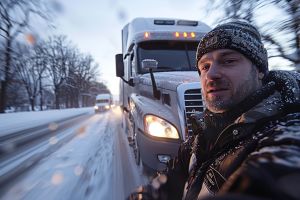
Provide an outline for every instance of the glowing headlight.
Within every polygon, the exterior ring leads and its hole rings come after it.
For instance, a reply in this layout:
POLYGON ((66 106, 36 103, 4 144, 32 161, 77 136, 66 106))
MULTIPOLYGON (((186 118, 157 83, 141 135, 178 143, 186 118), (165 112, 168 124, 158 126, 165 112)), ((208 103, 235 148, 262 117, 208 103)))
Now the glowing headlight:
POLYGON ((108 106, 107 104, 106 109, 109 109, 109 105, 108 106))
POLYGON ((171 138, 178 139, 179 137, 178 133, 175 127, 169 123, 162 119, 155 116, 147 115, 145 117, 145 129, 147 133, 153 136, 160 137, 171 138))
POLYGON ((94 109, 98 109, 98 106, 94 106, 94 109))

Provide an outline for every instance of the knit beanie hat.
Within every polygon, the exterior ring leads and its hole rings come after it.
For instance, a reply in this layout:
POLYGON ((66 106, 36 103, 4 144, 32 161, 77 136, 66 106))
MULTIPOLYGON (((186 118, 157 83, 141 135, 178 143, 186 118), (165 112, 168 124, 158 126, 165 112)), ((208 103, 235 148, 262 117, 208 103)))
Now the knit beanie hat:
POLYGON ((222 49, 232 49, 238 51, 251 60, 258 69, 265 74, 265 78, 269 70, 268 69, 267 50, 265 49, 263 44, 262 44, 260 35, 256 28, 249 23, 241 21, 235 21, 218 25, 203 37, 200 42, 197 49, 196 62, 196 67, 200 75, 198 67, 198 63, 202 56, 207 53, 215 50, 222 49))

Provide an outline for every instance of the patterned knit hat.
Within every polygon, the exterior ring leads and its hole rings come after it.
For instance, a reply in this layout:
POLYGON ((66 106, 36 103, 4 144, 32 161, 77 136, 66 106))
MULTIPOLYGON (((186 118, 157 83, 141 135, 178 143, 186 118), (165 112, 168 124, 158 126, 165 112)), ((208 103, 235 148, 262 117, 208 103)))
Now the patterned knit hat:
POLYGON ((219 49, 232 49, 238 51, 244 55, 251 60, 258 69, 265 74, 265 78, 268 72, 268 68, 267 51, 261 41, 260 35, 256 28, 247 22, 237 21, 221 24, 216 27, 204 36, 201 40, 199 44, 197 49, 196 62, 196 67, 200 75, 198 67, 198 63, 202 56, 207 53, 219 49))

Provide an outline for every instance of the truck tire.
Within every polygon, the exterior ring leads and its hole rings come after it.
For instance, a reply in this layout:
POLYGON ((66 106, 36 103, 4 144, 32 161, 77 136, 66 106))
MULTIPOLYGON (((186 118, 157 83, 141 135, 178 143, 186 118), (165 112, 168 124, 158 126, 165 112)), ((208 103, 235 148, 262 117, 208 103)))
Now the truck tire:
POLYGON ((134 122, 135 139, 134 137, 135 145, 134 154, 135 162, 137 166, 138 170, 141 175, 146 175, 146 171, 143 165, 142 159, 140 155, 140 152, 139 143, 136 135, 138 134, 137 129, 137 127, 134 122))
POLYGON ((137 136, 136 137, 137 133, 137 128, 135 124, 134 125, 134 129, 135 133, 132 135, 135 135, 134 142, 135 140, 134 152, 134 156, 136 165, 140 165, 140 151, 138 143, 137 136))

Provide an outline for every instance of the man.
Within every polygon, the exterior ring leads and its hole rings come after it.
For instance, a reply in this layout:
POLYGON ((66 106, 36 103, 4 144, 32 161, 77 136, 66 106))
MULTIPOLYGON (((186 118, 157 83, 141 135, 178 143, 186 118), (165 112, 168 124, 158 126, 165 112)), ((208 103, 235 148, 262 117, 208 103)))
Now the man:
POLYGON ((300 199, 300 116, 299 91, 300 77, 298 73, 281 71, 268 71, 267 52, 263 46, 259 33, 251 24, 245 22, 237 21, 219 25, 203 37, 198 46, 196 60, 198 70, 204 98, 207 108, 204 113, 204 121, 197 115, 192 118, 194 136, 190 138, 180 146, 177 157, 170 160, 166 171, 156 178, 151 185, 141 187, 131 194, 129 199, 133 200, 142 199, 182 199, 193 200, 210 198, 215 199, 300 199))

